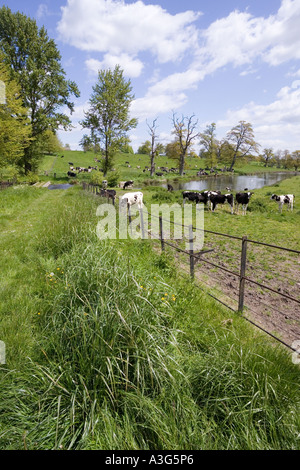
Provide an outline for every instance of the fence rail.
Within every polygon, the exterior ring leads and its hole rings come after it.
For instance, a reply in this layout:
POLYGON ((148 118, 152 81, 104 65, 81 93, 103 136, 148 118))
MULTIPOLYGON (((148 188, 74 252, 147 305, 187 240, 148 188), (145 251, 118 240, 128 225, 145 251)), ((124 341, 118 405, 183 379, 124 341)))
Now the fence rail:
MULTIPOLYGON (((232 297, 221 289, 217 289, 221 295, 213 295, 215 287, 210 286, 209 292, 205 291, 210 296, 264 332, 290 349, 299 352, 283 338, 287 337, 292 342, 300 339, 300 312, 294 312, 295 308, 292 308, 293 314, 282 310, 279 305, 272 305, 273 299, 269 299, 268 304, 260 299, 258 304, 273 311, 280 315, 283 320, 283 324, 279 328, 279 336, 266 327, 264 321, 262 321, 263 325, 258 324, 263 315, 255 310, 249 301, 250 295, 249 290, 249 286, 255 287, 274 295, 278 296, 287 302, 291 302, 295 306, 300 306, 300 298, 283 291, 280 287, 276 288, 251 277, 246 274, 248 266, 252 268, 249 258, 249 246, 257 247, 261 246, 267 249, 276 250, 289 254, 295 255, 300 255, 300 251, 293 249, 250 239, 245 236, 241 237, 222 233, 210 230, 196 228, 192 224, 188 226, 183 224, 179 224, 171 220, 166 220, 161 216, 157 216, 151 213, 151 218, 155 217, 159 219, 159 237, 162 252, 168 247, 185 257, 189 258, 189 273, 192 280, 195 280, 195 272, 204 267, 205 265, 227 275, 234 276, 237 282, 237 286, 234 290, 237 295, 237 300, 233 300, 232 297), (237 262, 235 269, 230 266, 223 266, 214 260, 206 259, 205 256, 209 254, 216 254, 218 243, 209 249, 203 250, 198 253, 194 251, 193 236, 193 232, 201 230, 205 234, 216 236, 219 239, 231 240, 240 245, 236 250, 239 255, 235 261, 237 262), (184 249, 176 245, 174 239, 172 243, 164 238, 164 222, 168 223, 172 223, 189 229, 189 249, 184 249), (223 300, 225 296, 237 305, 233 307, 223 300), (293 325, 293 329, 286 330, 287 320, 293 325), (250 318, 244 314, 246 312, 255 316, 250 318), (249 293, 247 300, 246 293, 249 293)), ((101 195, 96 186, 84 184, 84 188, 98 195, 101 195)), ((129 222, 131 225, 131 214, 128 210, 129 222)), ((254 273, 255 277, 258 276, 258 266, 254 273)), ((277 330, 276 321, 271 326, 277 330)), ((300 278, 294 281, 300 285, 300 278)), ((286 275, 287 281, 291 281, 290 277, 286 275)), ((201 288, 195 281, 195 287, 201 288)), ((209 279, 213 278, 210 271, 209 279)), ((201 278, 201 284, 206 282, 201 278)), ((144 227, 143 222, 140 226, 144 227)), ((225 260, 228 261, 228 255, 225 260)), ((296 263, 300 263, 300 259, 296 263)), ((260 268, 262 272, 264 268, 260 268)))

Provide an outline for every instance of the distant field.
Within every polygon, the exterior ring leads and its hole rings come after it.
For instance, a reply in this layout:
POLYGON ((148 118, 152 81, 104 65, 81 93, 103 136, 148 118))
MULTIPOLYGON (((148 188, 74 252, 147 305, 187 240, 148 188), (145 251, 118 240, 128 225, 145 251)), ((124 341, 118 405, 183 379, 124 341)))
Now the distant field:
MULTIPOLYGON (((40 177, 44 177, 46 172, 48 172, 48 177, 52 178, 55 172, 57 179, 66 179, 69 168, 68 162, 72 163, 76 166, 84 167, 100 165, 98 162, 95 162, 95 158, 101 159, 92 152, 74 151, 64 151, 57 156, 45 156, 40 164, 39 173, 40 177), (60 158, 63 154, 64 158, 60 158)), ((116 156, 114 163, 114 169, 118 172, 121 181, 130 179, 134 179, 136 182, 150 179, 150 175, 149 171, 142 172, 146 166, 150 167, 150 159, 148 155, 142 154, 127 154, 121 153, 116 156), (126 162, 130 164, 129 168, 126 162)), ((250 163, 237 164, 235 168, 235 172, 244 174, 249 173, 255 173, 281 171, 285 171, 274 167, 266 167, 262 164, 257 162, 248 162, 250 163)), ((195 177, 200 168, 205 168, 205 162, 201 159, 197 157, 189 158, 186 159, 185 179, 195 177)), ((156 172, 160 172, 159 168, 164 166, 169 168, 176 167, 177 162, 165 156, 158 156, 155 161, 156 167, 156 172)), ((156 180, 175 179, 179 177, 179 174, 168 173, 161 177, 155 176, 151 179, 156 180)), ((85 179, 86 180, 90 179, 90 174, 85 173, 78 176, 79 180, 85 179)))

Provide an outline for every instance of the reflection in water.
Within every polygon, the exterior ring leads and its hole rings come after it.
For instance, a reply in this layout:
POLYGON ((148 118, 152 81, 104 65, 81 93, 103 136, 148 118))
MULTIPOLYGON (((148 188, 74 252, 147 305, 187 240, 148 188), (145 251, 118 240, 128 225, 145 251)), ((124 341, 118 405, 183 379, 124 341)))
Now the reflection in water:
POLYGON ((52 184, 54 185, 50 185, 49 184, 48 189, 52 190, 57 189, 67 189, 71 187, 73 185, 67 184, 52 184))
MULTIPOLYGON (((275 172, 273 173, 268 172, 249 175, 223 175, 215 177, 214 176, 196 180, 192 180, 188 182, 172 182, 173 190, 195 190, 199 191, 208 190, 219 190, 226 193, 226 187, 230 187, 232 191, 243 191, 246 187, 250 190, 259 189, 265 186, 273 185, 284 179, 289 178, 297 174, 298 173, 275 172)), ((161 187, 167 188, 167 184, 160 184, 161 187)))

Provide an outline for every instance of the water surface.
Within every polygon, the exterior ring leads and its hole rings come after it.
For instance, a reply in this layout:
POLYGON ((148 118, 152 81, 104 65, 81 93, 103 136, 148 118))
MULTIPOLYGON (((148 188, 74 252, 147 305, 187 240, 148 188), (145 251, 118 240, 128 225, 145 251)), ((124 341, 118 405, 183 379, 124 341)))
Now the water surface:
MULTIPOLYGON (((260 189, 265 186, 273 185, 287 178, 290 178, 300 173, 274 172, 266 172, 249 175, 222 175, 214 177, 214 176, 204 178, 194 179, 187 182, 170 182, 175 190, 193 190, 197 191, 210 190, 219 190, 226 193, 226 187, 230 187, 232 191, 244 191, 246 188, 250 190, 260 189)), ((160 186, 167 188, 167 183, 161 183, 160 186)))

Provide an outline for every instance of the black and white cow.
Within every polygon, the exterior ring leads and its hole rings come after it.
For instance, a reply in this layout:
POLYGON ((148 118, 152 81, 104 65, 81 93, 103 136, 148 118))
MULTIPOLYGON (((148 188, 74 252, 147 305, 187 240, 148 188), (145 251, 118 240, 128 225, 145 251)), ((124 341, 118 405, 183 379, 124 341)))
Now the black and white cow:
POLYGON ((279 213, 280 212, 282 212, 283 205, 286 204, 287 204, 289 209, 290 209, 292 212, 295 198, 295 196, 291 194, 285 195, 279 195, 273 194, 271 197, 271 199, 276 201, 278 204, 279 213))
POLYGON ((238 212, 239 206, 241 203, 242 207, 242 214, 245 215, 247 210, 248 205, 252 194, 254 193, 250 192, 238 192, 237 194, 236 192, 236 197, 235 197, 237 205, 237 214, 238 212))
POLYGON ((222 194, 215 192, 210 192, 209 195, 209 199, 211 203, 211 211, 215 211, 217 204, 223 204, 227 202, 231 207, 231 214, 233 214, 234 206, 234 199, 233 195, 229 193, 227 194, 222 194))
POLYGON ((137 204, 137 205, 140 210, 143 206, 143 193, 138 191, 138 192, 129 193, 125 193, 121 198, 120 202, 122 205, 126 203, 127 204, 130 206, 137 204))
POLYGON ((127 189, 126 188, 133 185, 133 181, 131 180, 127 181, 126 181, 123 186, 123 189, 127 189))
POLYGON ((208 191, 200 193, 201 192, 189 191, 183 191, 182 193, 184 201, 187 199, 193 202, 206 204, 208 201, 209 196, 209 192, 208 191))

